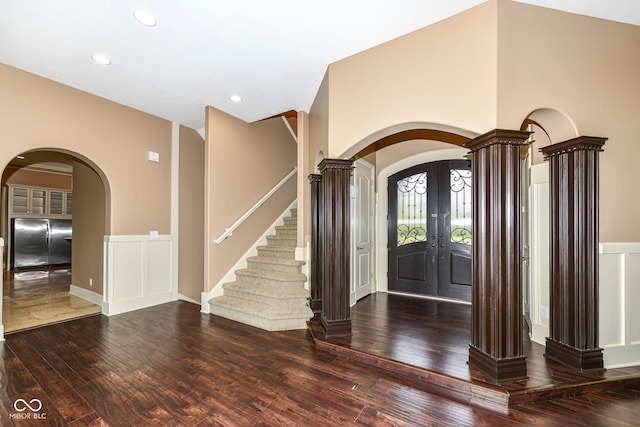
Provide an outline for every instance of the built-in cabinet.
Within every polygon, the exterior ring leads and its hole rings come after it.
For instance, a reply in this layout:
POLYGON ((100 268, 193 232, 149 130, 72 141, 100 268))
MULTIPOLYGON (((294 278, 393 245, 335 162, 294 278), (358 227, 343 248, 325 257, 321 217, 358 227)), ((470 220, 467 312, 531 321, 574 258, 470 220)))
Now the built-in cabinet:
POLYGON ((72 193, 70 190, 24 186, 17 186, 9 185, 9 217, 16 217, 58 218, 70 218, 72 215, 72 193))
POLYGON ((8 251, 7 266, 12 269, 41 267, 71 264, 72 220, 73 196, 69 189, 52 188, 24 185, 16 185, 8 184, 8 191, 8 251))

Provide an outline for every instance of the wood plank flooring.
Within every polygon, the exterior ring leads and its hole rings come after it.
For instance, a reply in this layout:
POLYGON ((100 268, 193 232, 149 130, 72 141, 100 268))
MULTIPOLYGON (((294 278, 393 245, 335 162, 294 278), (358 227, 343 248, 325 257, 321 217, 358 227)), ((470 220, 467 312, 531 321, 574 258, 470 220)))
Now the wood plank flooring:
POLYGON ((524 349, 527 360, 528 379, 494 384, 481 373, 470 368, 467 363, 470 338, 471 306, 394 294, 378 293, 362 299, 351 309, 352 333, 351 337, 323 338, 318 325, 314 325, 317 348, 422 381, 428 390, 463 401, 474 401, 479 404, 503 406, 549 399, 553 397, 597 393, 603 390, 623 387, 629 383, 640 386, 640 366, 607 370, 603 372, 583 374, 545 358, 543 346, 527 340, 524 349))
POLYGON ((36 416, 29 408, 20 413, 13 407, 17 399, 40 400, 43 407, 36 413, 47 416, 40 425, 98 425, 121 426, 138 425, 171 426, 335 426, 358 425, 383 426, 484 426, 527 425, 601 426, 637 425, 640 418, 640 387, 622 389, 594 397, 562 398, 549 402, 523 404, 503 411, 495 411, 446 399, 415 387, 411 380, 393 377, 382 371, 316 350, 307 331, 268 332, 199 312, 200 306, 184 302, 175 302, 112 317, 94 316, 12 334, 0 346, 0 425, 38 425, 31 419, 19 420, 19 414, 36 416))
POLYGON ((67 268, 55 268, 53 269, 43 269, 16 271, 4 271, 2 320, 6 333, 81 317, 101 313, 101 307, 69 293, 71 281, 71 270, 67 268))

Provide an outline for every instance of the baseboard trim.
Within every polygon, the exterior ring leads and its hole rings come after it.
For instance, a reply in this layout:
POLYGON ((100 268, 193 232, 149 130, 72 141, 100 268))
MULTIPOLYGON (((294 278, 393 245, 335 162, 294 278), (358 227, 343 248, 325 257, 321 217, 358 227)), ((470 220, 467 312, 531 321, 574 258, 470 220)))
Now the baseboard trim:
POLYGON ((104 302, 102 305, 102 313, 107 316, 111 316, 158 305, 167 303, 173 301, 171 291, 148 296, 144 298, 134 298, 127 300, 122 300, 114 302, 104 302))
POLYGON ((178 293, 177 299, 183 301, 200 305, 200 302, 195 300, 180 293, 178 293))
POLYGON ((75 285, 71 284, 69 291, 70 294, 78 297, 100 306, 102 307, 103 303, 103 295, 97 293, 75 285))

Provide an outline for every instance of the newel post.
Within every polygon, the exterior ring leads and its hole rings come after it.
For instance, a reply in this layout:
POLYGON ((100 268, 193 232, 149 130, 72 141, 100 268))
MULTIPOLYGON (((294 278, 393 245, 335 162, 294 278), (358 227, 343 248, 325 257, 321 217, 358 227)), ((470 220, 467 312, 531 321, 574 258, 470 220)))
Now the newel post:
POLYGON ((523 146, 527 144, 528 132, 497 129, 475 138, 464 145, 472 151, 473 203, 472 302, 472 334, 469 352, 469 365, 478 370, 492 380, 497 382, 527 378, 526 358, 523 353, 521 267, 521 154, 523 146))
POLYGON ((591 137, 580 137, 545 147, 540 150, 550 164, 550 335, 546 341, 546 357, 584 372, 604 370, 603 350, 598 347, 599 266, 598 204, 598 156, 607 138, 591 137))
POLYGON ((350 178, 352 166, 352 160, 330 159, 323 159, 319 165, 319 169, 322 174, 322 204, 321 208, 322 226, 320 235, 322 251, 322 307, 321 322, 322 330, 326 337, 351 335, 351 324, 349 299, 350 277, 350 178))
POLYGON ((322 260, 322 249, 320 235, 322 227, 321 203, 322 195, 322 175, 318 174, 309 174, 309 178, 311 189, 310 193, 311 197, 310 206, 311 219, 310 246, 310 277, 310 307, 314 313, 314 317, 320 316, 322 309, 322 273, 323 269, 322 260))

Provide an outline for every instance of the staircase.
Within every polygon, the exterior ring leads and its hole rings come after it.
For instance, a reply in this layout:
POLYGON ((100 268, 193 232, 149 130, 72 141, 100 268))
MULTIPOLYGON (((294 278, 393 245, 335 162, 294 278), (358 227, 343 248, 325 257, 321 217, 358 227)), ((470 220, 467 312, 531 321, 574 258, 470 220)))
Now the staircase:
POLYGON ((305 262, 295 260, 297 224, 297 210, 293 208, 290 216, 284 218, 284 225, 276 227, 276 235, 267 237, 267 245, 258 247, 258 255, 247 259, 247 268, 236 271, 236 281, 223 284, 223 296, 213 298, 209 301, 211 314, 226 318, 266 330, 271 331, 306 329, 306 322, 314 315, 308 305, 309 291, 303 287, 307 277, 300 271, 305 262))

